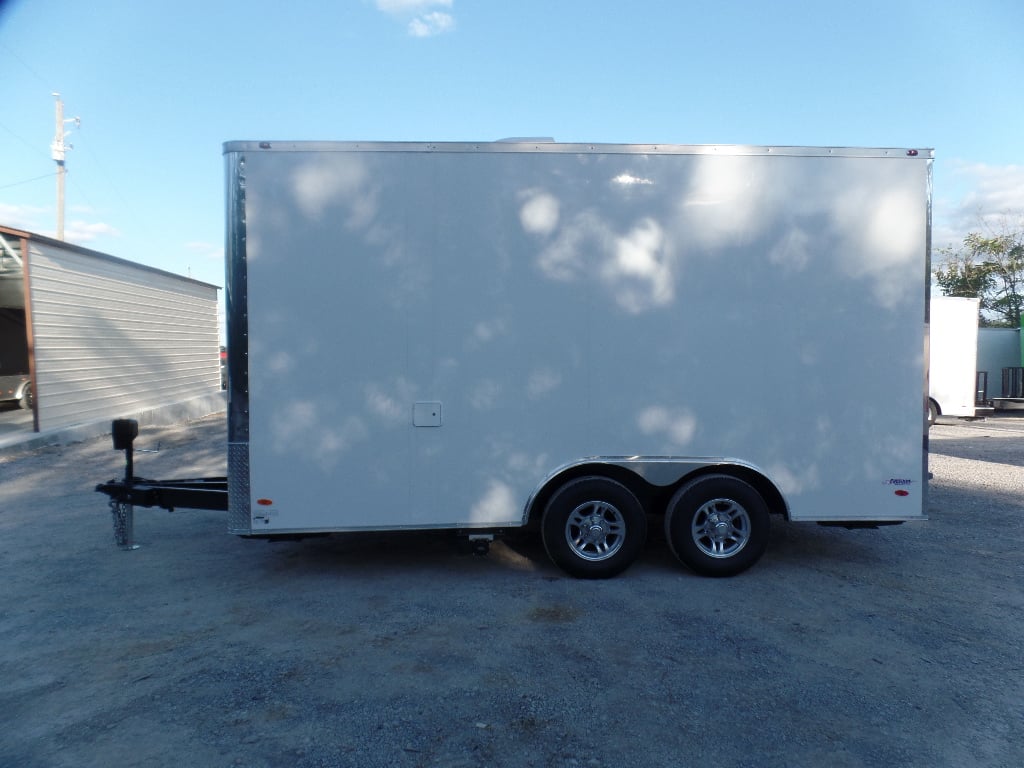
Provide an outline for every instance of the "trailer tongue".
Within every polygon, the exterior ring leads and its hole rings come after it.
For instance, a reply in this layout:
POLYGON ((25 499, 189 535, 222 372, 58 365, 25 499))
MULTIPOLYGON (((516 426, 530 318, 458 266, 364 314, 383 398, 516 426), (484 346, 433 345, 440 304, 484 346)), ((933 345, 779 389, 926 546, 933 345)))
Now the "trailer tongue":
POLYGON ((113 517, 115 543, 123 549, 135 549, 134 534, 134 507, 157 507, 172 511, 177 508, 201 509, 226 511, 228 507, 227 477, 165 480, 151 480, 134 476, 134 441, 138 434, 138 422, 130 419, 119 419, 112 422, 112 436, 114 449, 125 451, 125 474, 123 480, 114 480, 96 485, 96 491, 107 494, 113 517))

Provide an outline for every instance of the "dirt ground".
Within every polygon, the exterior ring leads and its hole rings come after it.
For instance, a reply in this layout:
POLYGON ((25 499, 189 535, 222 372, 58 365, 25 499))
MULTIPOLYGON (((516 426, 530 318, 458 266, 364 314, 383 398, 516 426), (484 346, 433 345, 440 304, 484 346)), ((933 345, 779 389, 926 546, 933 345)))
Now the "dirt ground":
MULTIPOLYGON (((0 766, 27 768, 134 766, 537 766, 568 767, 717 766, 1021 766, 1024 746, 1024 418, 939 424, 931 430, 930 521, 871 531, 851 531, 777 522, 765 558, 749 572, 724 581, 697 577, 679 566, 660 537, 652 538, 642 559, 618 579, 589 583, 568 578, 548 562, 539 543, 496 543, 486 558, 467 554, 444 535, 354 536, 271 544, 227 535, 223 512, 135 510, 136 552, 114 548, 109 510, 93 486, 123 471, 109 439, 0 455, 0 766)), ((226 471, 223 416, 185 426, 145 429, 136 445, 161 451, 137 456, 137 473, 151 477, 209 476, 226 471)))

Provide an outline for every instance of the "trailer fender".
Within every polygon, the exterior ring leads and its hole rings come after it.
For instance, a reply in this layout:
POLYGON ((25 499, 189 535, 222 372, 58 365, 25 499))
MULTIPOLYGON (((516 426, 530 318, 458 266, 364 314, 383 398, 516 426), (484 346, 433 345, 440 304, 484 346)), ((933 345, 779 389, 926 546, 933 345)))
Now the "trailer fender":
POLYGON ((565 464, 550 473, 537 487, 524 506, 523 526, 534 529, 540 526, 540 519, 552 495, 563 486, 576 478, 588 476, 604 477, 622 484, 637 498, 647 513, 660 516, 666 512, 670 499, 679 488, 703 475, 727 475, 747 483, 762 497, 770 513, 790 519, 789 506, 780 490, 764 471, 754 464, 731 458, 651 457, 590 457, 565 464))

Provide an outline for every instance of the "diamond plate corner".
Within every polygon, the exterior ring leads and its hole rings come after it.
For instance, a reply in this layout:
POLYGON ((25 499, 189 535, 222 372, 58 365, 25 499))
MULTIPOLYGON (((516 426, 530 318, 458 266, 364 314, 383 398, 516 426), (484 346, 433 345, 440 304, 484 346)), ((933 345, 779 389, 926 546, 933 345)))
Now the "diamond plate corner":
POLYGON ((229 497, 228 512, 228 531, 233 534, 240 535, 247 535, 252 533, 251 518, 250 470, 250 462, 249 443, 228 443, 228 493, 229 497))

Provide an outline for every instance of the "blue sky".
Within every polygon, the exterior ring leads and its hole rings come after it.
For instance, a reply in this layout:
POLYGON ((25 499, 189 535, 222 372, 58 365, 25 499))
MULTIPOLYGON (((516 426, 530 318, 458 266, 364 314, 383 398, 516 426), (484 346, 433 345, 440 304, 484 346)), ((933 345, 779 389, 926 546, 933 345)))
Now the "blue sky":
POLYGON ((62 93, 66 116, 83 119, 69 138, 66 240, 219 285, 223 283, 223 142, 230 140, 491 140, 512 136, 550 136, 560 141, 645 143, 935 147, 935 244, 953 243, 981 223, 1024 217, 1024 45, 1024 4, 1017 0, 861 0, 849 3, 631 0, 338 0, 331 2, 247 0, 110 1, 0 0, 0 223, 50 235, 55 232, 54 91, 62 93))

